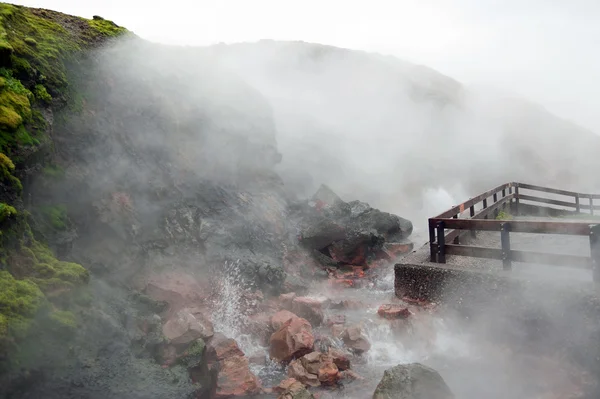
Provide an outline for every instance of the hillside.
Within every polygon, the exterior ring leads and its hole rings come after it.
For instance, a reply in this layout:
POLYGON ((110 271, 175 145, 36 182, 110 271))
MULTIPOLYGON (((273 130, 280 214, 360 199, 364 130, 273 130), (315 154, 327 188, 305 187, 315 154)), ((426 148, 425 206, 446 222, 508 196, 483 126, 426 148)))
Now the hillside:
POLYGON ((273 106, 280 150, 284 156, 279 170, 288 185, 297 187, 300 193, 312 192, 315 185, 325 182, 344 196, 357 193, 380 207, 397 212, 427 207, 427 192, 441 188, 453 195, 455 202, 500 183, 513 180, 587 191, 599 191, 597 180, 591 171, 600 166, 595 155, 600 148, 600 138, 595 134, 555 116, 541 107, 521 99, 473 91, 453 79, 429 69, 393 57, 302 42, 264 42, 214 46, 209 50, 221 60, 222 65, 246 80, 267 97, 273 106))

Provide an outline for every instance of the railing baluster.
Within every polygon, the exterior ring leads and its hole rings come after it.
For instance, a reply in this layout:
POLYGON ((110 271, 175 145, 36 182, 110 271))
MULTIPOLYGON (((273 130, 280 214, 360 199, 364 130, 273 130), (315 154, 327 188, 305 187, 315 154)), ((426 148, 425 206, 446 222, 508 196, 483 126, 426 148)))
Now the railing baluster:
POLYGON ((518 217, 519 211, 519 187, 517 186, 515 186, 515 213, 518 217))
POLYGON ((596 283, 600 283, 600 225, 596 224, 594 225, 590 225, 589 239, 590 241, 590 250, 592 265, 593 281, 596 283))
POLYGON ((594 214, 594 210, 593 197, 591 194, 589 197, 590 212, 593 217, 594 214))
POLYGON ((577 213, 581 213, 580 203, 580 199, 579 194, 576 194, 575 197, 576 211, 577 213))
MULTIPOLYGON (((453 243, 457 245, 460 244, 460 240, 459 239, 460 235, 458 235, 454 238, 453 243)), ((454 219, 458 219, 458 214, 453 216, 454 219)))
POLYGON ((437 255, 437 263, 446 263, 445 252, 445 234, 444 223, 445 222, 441 221, 437 223, 437 242, 438 240, 437 247, 438 248, 437 255))
POLYGON ((510 225, 509 221, 501 224, 501 244, 502 252, 503 270, 511 270, 512 266, 510 254, 510 238, 509 233, 510 229, 510 225))
MULTIPOLYGON (((470 216, 472 219, 475 215, 475 207, 474 205, 470 207, 470 216)), ((476 238, 476 231, 474 230, 470 230, 471 236, 472 238, 476 238)))
POLYGON ((432 262, 436 262, 437 258, 437 256, 435 246, 436 236, 435 238, 436 232, 434 223, 430 220, 429 221, 429 231, 430 253, 430 261, 432 262))

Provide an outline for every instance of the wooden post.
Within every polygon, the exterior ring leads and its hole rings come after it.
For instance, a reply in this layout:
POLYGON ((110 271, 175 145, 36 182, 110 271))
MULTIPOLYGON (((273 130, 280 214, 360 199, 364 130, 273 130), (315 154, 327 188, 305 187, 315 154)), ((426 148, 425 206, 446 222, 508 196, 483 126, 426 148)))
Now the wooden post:
POLYGON ((593 281, 596 283, 600 283, 600 225, 596 224, 594 225, 590 225, 589 239, 590 241, 590 250, 592 265, 593 281))
POLYGON ((510 238, 509 234, 510 228, 510 222, 506 222, 501 224, 501 244, 502 250, 503 270, 511 270, 512 266, 510 254, 510 238))
MULTIPOLYGON (((473 204, 470 208, 470 216, 472 219, 475 215, 475 207, 473 204)), ((476 231, 474 230, 470 230, 471 236, 472 238, 476 238, 476 231)))
POLYGON ((444 223, 445 222, 441 221, 437 223, 437 249, 438 247, 437 256, 437 262, 440 263, 446 263, 445 252, 445 234, 444 223))
POLYGON ((437 258, 437 253, 435 246, 436 245, 435 240, 436 242, 435 233, 436 233, 434 224, 430 219, 429 221, 429 232, 430 254, 430 261, 432 262, 436 262, 437 258))

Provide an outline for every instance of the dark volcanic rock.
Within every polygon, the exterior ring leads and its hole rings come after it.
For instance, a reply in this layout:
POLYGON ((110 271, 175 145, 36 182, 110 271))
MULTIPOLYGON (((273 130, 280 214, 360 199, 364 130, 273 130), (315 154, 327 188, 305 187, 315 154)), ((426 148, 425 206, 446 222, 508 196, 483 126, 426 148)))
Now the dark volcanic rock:
POLYGON ((413 364, 399 365, 385 371, 383 377, 379 383, 373 395, 373 399, 454 399, 454 396, 441 376, 434 370, 419 363, 411 363, 413 364))

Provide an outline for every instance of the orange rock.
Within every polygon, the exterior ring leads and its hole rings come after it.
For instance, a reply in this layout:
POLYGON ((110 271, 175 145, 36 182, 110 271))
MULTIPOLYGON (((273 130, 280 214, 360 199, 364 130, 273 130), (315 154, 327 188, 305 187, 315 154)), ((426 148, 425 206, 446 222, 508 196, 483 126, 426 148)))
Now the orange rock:
POLYGON ((324 316, 323 309, 329 301, 325 298, 295 297, 292 302, 292 312, 301 317, 306 319, 313 325, 319 325, 323 322, 324 316))
POLYGON ((271 318, 271 327, 276 331, 280 329, 287 321, 298 317, 297 315, 287 310, 281 310, 273 315, 271 318))
POLYGON ((294 378, 288 378, 284 380, 278 385, 279 386, 273 388, 273 392, 281 393, 286 391, 296 383, 298 383, 298 381, 294 378))
POLYGON ((321 385, 317 374, 310 373, 303 365, 300 359, 295 359, 289 364, 288 369, 288 377, 292 378, 300 382, 305 385, 316 387, 321 385))
POLYGON ((328 356, 332 359, 333 363, 337 366, 338 369, 342 371, 350 369, 350 362, 349 355, 344 351, 340 349, 330 348, 328 352, 328 356))
POLYGON ((332 360, 325 358, 321 366, 318 371, 318 380, 324 385, 333 385, 337 383, 341 377, 338 368, 332 360))
POLYGON ((404 307, 398 304, 385 304, 380 306, 377 312, 379 316, 390 320, 397 319, 404 319, 410 317, 412 314, 410 310, 406 307, 404 307))
POLYGON ((207 356, 210 361, 220 361, 230 357, 239 356, 244 356, 244 354, 234 339, 228 338, 222 334, 216 333, 212 339, 209 342, 207 346, 207 356))
POLYGON ((270 338, 270 358, 279 362, 287 362, 295 358, 300 357, 312 351, 314 344, 314 337, 312 331, 312 327, 308 321, 299 317, 295 317, 285 322, 270 338))
POLYGON ((261 385, 259 380, 250 370, 248 360, 245 356, 232 356, 220 361, 216 387, 215 398, 245 397, 257 394, 261 391, 261 385))
POLYGON ((170 343, 175 345, 184 344, 188 344, 199 338, 205 339, 210 338, 213 334, 213 327, 211 322, 200 313, 193 309, 189 308, 184 308, 177 313, 163 325, 163 333, 170 343))

